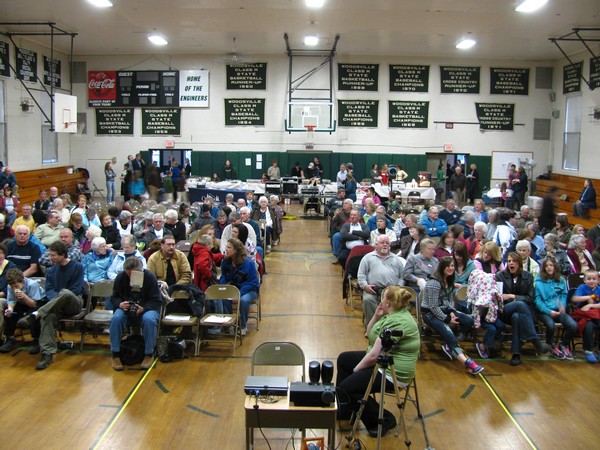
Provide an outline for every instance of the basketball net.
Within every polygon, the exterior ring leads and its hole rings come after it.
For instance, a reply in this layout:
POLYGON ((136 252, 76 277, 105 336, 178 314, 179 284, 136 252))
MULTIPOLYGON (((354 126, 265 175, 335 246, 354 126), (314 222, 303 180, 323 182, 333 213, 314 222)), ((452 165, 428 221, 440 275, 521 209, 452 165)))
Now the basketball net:
POLYGON ((305 148, 308 149, 313 149, 314 147, 314 131, 316 127, 315 125, 306 125, 305 127, 307 131, 307 136, 305 144, 305 148))

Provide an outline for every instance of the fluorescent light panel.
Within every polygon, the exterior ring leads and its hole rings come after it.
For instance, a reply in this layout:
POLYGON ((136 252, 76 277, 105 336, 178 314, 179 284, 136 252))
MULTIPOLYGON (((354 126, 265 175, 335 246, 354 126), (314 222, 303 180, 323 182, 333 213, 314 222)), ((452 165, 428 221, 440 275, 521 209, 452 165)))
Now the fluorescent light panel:
POLYGON ((308 35, 304 37, 304 44, 308 46, 316 46, 319 42, 319 38, 316 36, 312 35, 308 35))
POLYGON ((515 9, 516 11, 526 13, 534 12, 542 7, 546 4, 548 0, 523 0, 515 9))
POLYGON ((305 3, 307 7, 312 8, 319 8, 323 7, 324 3, 324 0, 305 0, 305 3))
POLYGON ((469 49, 476 45, 476 41, 473 39, 467 38, 463 38, 456 44, 456 48, 461 49, 469 49))
POLYGON ((112 1, 110 0, 88 0, 89 3, 96 7, 101 8, 105 8, 112 7, 113 5, 112 1))
POLYGON ((154 44, 155 45, 159 46, 163 46, 168 44, 167 40, 162 36, 157 34, 152 34, 148 36, 148 40, 154 44))

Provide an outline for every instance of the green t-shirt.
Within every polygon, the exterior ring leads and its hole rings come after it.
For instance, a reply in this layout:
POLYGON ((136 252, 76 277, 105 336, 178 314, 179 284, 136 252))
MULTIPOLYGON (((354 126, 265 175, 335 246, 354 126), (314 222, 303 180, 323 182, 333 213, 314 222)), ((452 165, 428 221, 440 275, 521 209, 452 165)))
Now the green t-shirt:
MULTIPOLYGON (((391 354, 393 357, 395 373, 398 381, 409 384, 414 376, 421 343, 419 331, 416 321, 406 308, 384 316, 375 323, 369 334, 369 346, 366 353, 370 351, 383 330, 387 329, 394 330, 403 330, 403 337, 392 337, 398 344, 392 350, 391 354)), ((389 368, 386 374, 391 375, 389 368)))

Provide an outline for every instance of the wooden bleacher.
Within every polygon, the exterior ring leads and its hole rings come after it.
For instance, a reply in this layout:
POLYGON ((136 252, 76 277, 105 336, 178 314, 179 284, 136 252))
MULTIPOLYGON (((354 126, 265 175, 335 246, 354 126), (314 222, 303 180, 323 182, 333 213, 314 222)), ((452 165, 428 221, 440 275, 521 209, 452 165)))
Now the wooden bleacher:
MULTIPOLYGON (((569 223, 573 225, 577 223, 582 224, 587 230, 600 223, 600 209, 595 209, 589 210, 589 219, 573 216, 573 203, 578 200, 584 188, 584 184, 585 178, 574 176, 558 174, 551 174, 551 180, 544 180, 540 179, 536 180, 536 196, 543 197, 549 192, 551 186, 557 186, 559 189, 559 194, 562 198, 558 201, 557 212, 566 213, 569 219, 569 223)), ((597 204, 600 205, 600 197, 598 197, 600 186, 600 180, 592 180, 597 194, 597 204)))
POLYGON ((15 172, 17 183, 19 187, 18 192, 20 200, 20 204, 26 203, 33 204, 39 197, 39 192, 42 188, 48 190, 51 186, 55 186, 59 189, 59 194, 68 193, 75 202, 78 191, 78 183, 86 183, 86 179, 83 172, 76 172, 72 166, 61 166, 50 168, 15 172), (68 173, 70 168, 74 173, 68 173))

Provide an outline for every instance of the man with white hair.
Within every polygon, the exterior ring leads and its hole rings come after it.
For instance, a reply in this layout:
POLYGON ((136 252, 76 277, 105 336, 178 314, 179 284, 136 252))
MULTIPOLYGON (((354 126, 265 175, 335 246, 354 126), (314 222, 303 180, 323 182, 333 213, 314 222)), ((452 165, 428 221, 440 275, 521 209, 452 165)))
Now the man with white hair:
POLYGON ((450 226, 458 223, 461 217, 462 211, 456 208, 456 204, 454 199, 446 199, 446 208, 439 212, 439 218, 445 221, 448 226, 450 226))
POLYGON ((377 237, 375 251, 366 254, 361 260, 358 271, 358 283, 363 291, 363 304, 364 322, 365 326, 370 322, 381 300, 381 292, 388 286, 402 284, 402 275, 405 262, 402 257, 396 255, 390 251, 390 241, 388 236, 381 235, 377 237))
POLYGON ((150 228, 146 233, 144 238, 147 249, 154 239, 162 239, 166 235, 172 235, 172 232, 164 227, 164 223, 165 221, 164 217, 161 213, 157 213, 153 215, 153 224, 150 228))
POLYGON ((23 273, 25 277, 31 277, 36 275, 38 270, 38 261, 41 256, 41 252, 40 247, 30 240, 30 232, 28 227, 24 225, 19 225, 15 232, 15 238, 7 245, 8 253, 6 256, 8 260, 12 261, 23 273))

